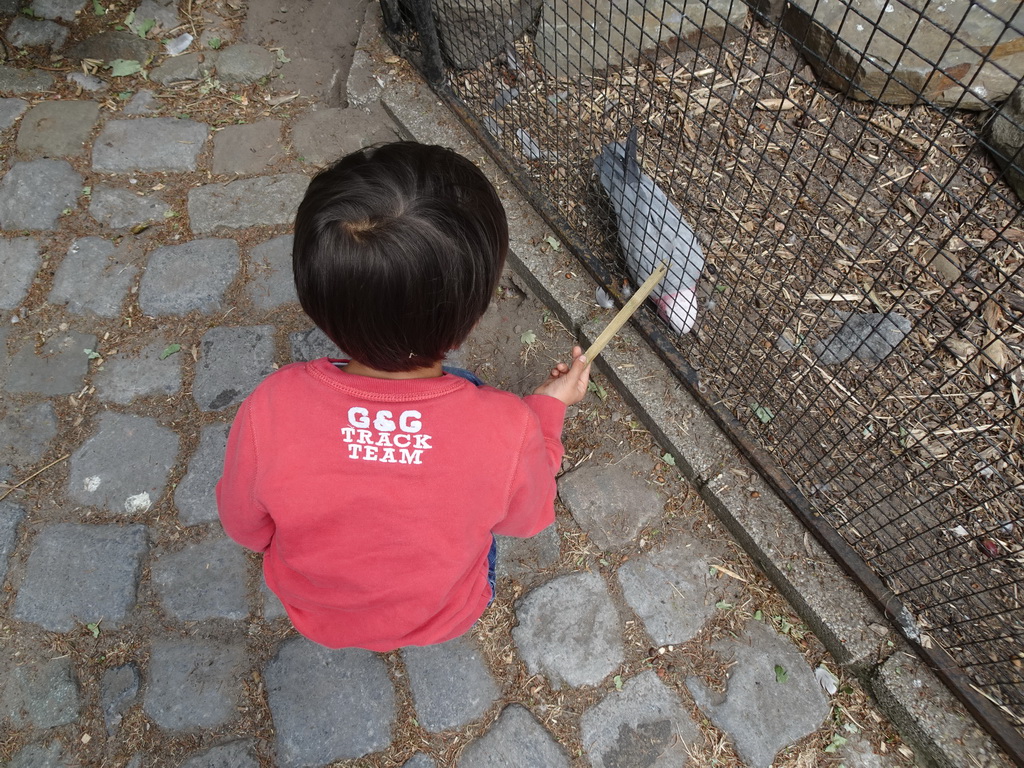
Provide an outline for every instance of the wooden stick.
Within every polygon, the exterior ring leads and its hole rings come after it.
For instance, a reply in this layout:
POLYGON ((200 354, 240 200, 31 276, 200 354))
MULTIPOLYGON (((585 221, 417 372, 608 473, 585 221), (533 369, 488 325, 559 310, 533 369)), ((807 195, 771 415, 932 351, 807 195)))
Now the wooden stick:
POLYGON ((4 485, 7 489, 0 497, 0 501, 2 501, 15 490, 24 485, 43 472, 68 458, 71 454, 66 454, 57 459, 31 474, 21 481, 13 485, 4 485))
POLYGON ((666 274, 668 269, 667 263, 662 261, 651 275, 632 296, 601 333, 585 353, 588 363, 593 361, 628 320, 635 313, 666 274))

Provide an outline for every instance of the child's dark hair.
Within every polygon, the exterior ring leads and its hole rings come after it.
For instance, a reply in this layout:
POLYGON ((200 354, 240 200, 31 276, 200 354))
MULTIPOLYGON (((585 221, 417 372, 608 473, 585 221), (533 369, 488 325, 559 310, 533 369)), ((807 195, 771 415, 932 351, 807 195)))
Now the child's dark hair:
POLYGON ((292 263, 298 296, 303 309, 324 332, 354 360, 381 371, 398 372, 434 364, 450 350, 460 345, 486 310, 496 288, 508 250, 508 230, 505 212, 495 190, 477 166, 449 149, 410 142, 398 142, 356 151, 313 178, 296 215, 292 263))

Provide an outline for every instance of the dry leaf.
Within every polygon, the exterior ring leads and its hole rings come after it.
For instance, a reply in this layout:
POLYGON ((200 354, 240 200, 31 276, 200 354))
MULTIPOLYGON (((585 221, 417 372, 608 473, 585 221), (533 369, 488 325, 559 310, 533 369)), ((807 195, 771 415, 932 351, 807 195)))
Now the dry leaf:
POLYGON ((756 103, 755 107, 756 109, 772 111, 784 111, 798 108, 798 105, 789 99, 777 99, 765 99, 756 103))

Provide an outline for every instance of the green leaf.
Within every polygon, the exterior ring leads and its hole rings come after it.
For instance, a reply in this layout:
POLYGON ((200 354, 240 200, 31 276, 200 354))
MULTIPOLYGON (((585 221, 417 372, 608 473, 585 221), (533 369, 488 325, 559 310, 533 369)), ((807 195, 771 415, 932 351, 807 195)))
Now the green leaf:
POLYGON ((133 60, 115 59, 108 65, 111 71, 111 75, 115 77, 121 77, 137 74, 142 71, 142 66, 139 61, 133 60))
POLYGON ((734 607, 733 604, 723 600, 716 603, 716 608, 720 610, 728 610, 734 607))
POLYGON ((87 355, 88 359, 92 360, 101 358, 101 355, 97 350, 87 348, 82 351, 87 355))
POLYGON ((92 191, 92 187, 87 185, 82 187, 81 194, 84 196, 90 196, 92 191))
POLYGON ((775 665, 774 668, 776 678, 776 682, 783 683, 787 682, 788 678, 788 674, 784 668, 780 665, 775 665))
POLYGON ((209 48, 216 50, 220 48, 222 44, 221 38, 215 37, 211 37, 207 43, 209 48))
POLYGON ((87 629, 91 632, 94 638, 98 638, 100 633, 100 622, 99 621, 95 622, 86 624, 87 629))
POLYGON ((99 16, 103 16, 106 14, 106 10, 101 3, 100 0, 93 0, 93 9, 94 15, 99 16))
POLYGON ((557 252, 561 249, 561 244, 559 240, 552 235, 548 235, 550 236, 545 237, 545 241, 553 250, 557 252))
POLYGON ((671 453, 666 452, 661 458, 663 462, 670 466, 676 466, 676 461, 674 457, 671 453))
POLYGON ((277 49, 277 56, 279 63, 288 63, 292 60, 284 54, 283 49, 277 49))
POLYGON ((763 621, 763 612, 759 609, 754 612, 753 617, 754 621, 763 621))
POLYGON ((174 343, 167 346, 161 353, 159 357, 160 360, 163 360, 172 355, 181 351, 181 344, 174 343))
POLYGON ((838 734, 834 735, 831 743, 823 749, 825 753, 834 753, 844 745, 847 743, 847 739, 838 734))
POLYGON ((156 19, 145 19, 138 24, 136 32, 141 38, 145 38, 147 36, 148 32, 152 30, 156 23, 156 19))
POLYGON ((762 423, 767 424, 771 422, 775 417, 774 412, 768 408, 760 405, 755 401, 750 401, 750 407, 754 414, 762 423))
POLYGON ((537 336, 533 330, 525 331, 521 336, 521 342, 524 344, 534 344, 537 340, 537 336))
POLYGON ((621 691, 623 687, 623 683, 621 675, 616 675, 613 679, 614 686, 617 691, 621 691))
POLYGON ((606 400, 607 396, 607 392, 603 386, 594 381, 590 381, 588 384, 588 391, 594 393, 602 402, 606 400))

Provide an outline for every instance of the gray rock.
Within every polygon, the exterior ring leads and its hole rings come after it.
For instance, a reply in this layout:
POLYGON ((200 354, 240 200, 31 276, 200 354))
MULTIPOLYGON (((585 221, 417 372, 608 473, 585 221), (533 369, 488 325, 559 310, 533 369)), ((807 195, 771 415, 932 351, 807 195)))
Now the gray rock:
POLYGON ((255 247, 250 254, 249 267, 250 280, 246 292, 253 304, 260 309, 267 310, 276 309, 287 303, 298 303, 292 269, 292 235, 284 235, 272 239, 255 247))
POLYGON ((167 638, 154 640, 149 665, 149 679, 144 698, 143 709, 159 727, 175 731, 218 728, 234 717, 242 686, 242 672, 246 664, 245 643, 192 639, 167 638))
POLYGON ((80 392, 89 361, 85 350, 95 349, 97 337, 73 331, 53 335, 36 354, 34 341, 30 340, 24 344, 14 356, 5 387, 8 392, 21 392, 45 395, 70 394, 80 392))
POLYGON ((100 697, 101 707, 106 728, 109 735, 114 735, 122 719, 125 710, 131 706, 137 698, 140 686, 140 675, 137 667, 133 662, 108 669, 104 673, 100 682, 100 697))
POLYGON ((845 322, 833 336, 815 344, 814 351, 820 363, 830 365, 845 363, 854 357, 869 364, 879 363, 896 349, 911 330, 911 320, 894 312, 884 313, 862 313, 837 311, 837 315, 845 322))
POLYGON ((10 501, 0 501, 0 586, 1 588, 7 573, 10 558, 17 543, 19 528, 25 516, 25 510, 10 501))
POLYGON ((107 239, 96 237, 88 237, 75 240, 70 247, 65 258, 57 270, 49 299, 52 304, 64 305, 74 314, 93 313, 102 317, 114 318, 120 316, 121 306, 138 271, 135 261, 137 257, 130 243, 117 247, 107 239))
POLYGON ((817 730, 830 710, 830 705, 807 662, 789 641, 761 622, 751 621, 738 640, 718 641, 712 647, 718 652, 734 660, 725 695, 715 694, 698 677, 687 678, 686 685, 698 705, 714 724, 728 735, 741 759, 753 768, 769 768, 779 750, 817 730))
POLYGON ((246 559, 242 548, 223 536, 217 537, 193 544, 180 551, 159 556, 152 565, 152 578, 154 587, 164 609, 170 616, 183 621, 199 621, 218 618, 238 621, 248 616, 246 559))
POLYGON ((295 122, 291 133, 292 143, 301 161, 317 166, 325 166, 350 153, 373 144, 396 141, 400 138, 392 120, 378 104, 365 108, 327 108, 310 112, 295 122))
POLYGON ((180 390, 182 380, 181 353, 172 354, 161 360, 164 351, 168 345, 161 340, 146 347, 136 355, 128 357, 124 352, 105 358, 103 369, 95 374, 93 381, 101 400, 122 404, 127 404, 138 398, 156 395, 171 396, 180 390))
POLYGON ((306 331, 296 332, 291 333, 289 337, 293 361, 304 362, 326 357, 338 359, 344 359, 348 356, 341 350, 316 326, 306 331))
POLYGON ((86 58, 99 60, 107 63, 119 59, 134 61, 146 64, 152 56, 159 52, 161 48, 160 44, 153 40, 144 39, 137 35, 127 31, 107 31, 85 39, 69 48, 66 55, 70 60, 79 61, 86 58))
POLYGON ((80 72, 71 72, 66 75, 66 79, 83 90, 90 93, 98 93, 106 90, 109 86, 107 82, 97 76, 80 72))
POLYGON ((73 765, 62 752, 60 741, 53 740, 46 747, 41 744, 29 744, 15 754, 8 764, 8 768, 69 768, 73 765))
POLYGON ((267 665, 264 676, 268 699, 275 726, 277 765, 288 768, 323 764, 337 760, 356 758, 384 748, 389 744, 396 714, 394 690, 383 661, 373 653, 358 649, 330 650, 302 638, 293 638, 282 643, 275 657, 267 665), (338 712, 344 712, 346 717, 338 717, 338 712))
POLYGON ((0 131, 6 130, 23 114, 28 107, 28 102, 19 98, 0 98, 0 131))
POLYGON ((557 521, 534 536, 526 539, 509 537, 497 536, 497 553, 496 574, 498 579, 509 577, 528 582, 542 575, 544 571, 557 565, 560 557, 560 539, 557 521))
POLYGON ((498 697, 499 689, 483 660, 477 643, 470 633, 438 645, 406 648, 403 652, 418 720, 427 731, 437 732, 460 727, 481 717, 498 697))
POLYGON ((54 82, 53 76, 43 70, 33 69, 25 69, 0 65, 0 92, 6 92, 16 94, 32 94, 52 89, 54 82))
POLYGON ((259 763, 254 754, 255 739, 240 739, 210 748, 188 759, 181 764, 180 768, 258 768, 259 763))
POLYGON ((59 100, 55 101, 44 101, 31 108, 22 119, 17 136, 16 147, 19 154, 26 157, 83 156, 86 151, 86 144, 99 116, 99 104, 92 101, 59 100))
POLYGON ((100 223, 112 229, 121 229, 145 223, 163 222, 173 210, 172 206, 155 193, 137 194, 131 191, 97 184, 91 191, 89 210, 90 215, 100 223))
POLYGON ((85 7, 87 0, 33 0, 29 7, 35 16, 44 19, 67 21, 76 21, 76 14, 85 7))
POLYGON ((622 765, 631 768, 681 768, 689 762, 688 749, 704 739, 676 693, 660 682, 654 670, 647 670, 625 683, 620 691, 613 691, 583 715, 581 726, 584 747, 593 768, 617 768, 622 765))
POLYGON ((187 119, 153 117, 128 120, 114 120, 107 122, 94 143, 92 166, 94 171, 116 173, 163 171, 170 172, 183 172, 196 170, 198 154, 203 150, 210 130, 206 125, 187 119))
POLYGON ((656 645, 681 644, 694 637, 716 610, 715 604, 736 592, 733 585, 711 575, 708 547, 688 534, 677 534, 656 552, 648 552, 624 564, 617 573, 626 601, 641 619, 648 634, 656 645))
POLYGON ((238 245, 234 240, 206 238, 192 241, 179 245, 159 247, 151 254, 148 265, 140 283, 139 306, 145 314, 153 316, 177 315, 193 311, 211 312, 221 307, 225 291, 237 274, 239 267, 238 245))
POLYGON ((232 84, 248 84, 257 82, 260 78, 268 76, 273 72, 277 61, 277 56, 272 52, 254 44, 242 43, 232 45, 221 50, 217 64, 217 75, 221 82, 232 84))
POLYGON ((68 29, 54 21, 30 19, 24 16, 18 16, 12 21, 7 30, 6 35, 12 45, 19 48, 43 46, 49 49, 59 49, 65 42, 68 35, 68 29))
POLYGON ((437 768, 437 762, 431 757, 424 753, 418 753, 403 764, 402 768, 437 768))
POLYGON ((135 10, 134 22, 137 27, 149 21, 155 22, 155 28, 164 32, 169 32, 181 24, 175 0, 143 0, 135 10))
POLYGON ((153 92, 148 90, 141 90, 133 95, 122 111, 124 115, 144 115, 158 112, 163 105, 153 92))
POLYGON ((678 1, 654 0, 641 4, 595 4, 587 0, 569 0, 567 4, 545 0, 534 43, 537 59, 550 76, 571 79, 581 75, 587 76, 611 68, 634 64, 642 54, 654 55, 660 48, 687 48, 697 45, 714 45, 742 30, 747 14, 747 4, 731 0, 684 0, 678 1))
POLYGON ((168 476, 176 458, 179 440, 177 433, 159 425, 154 418, 105 411, 99 414, 96 430, 71 456, 68 489, 68 496, 79 504, 104 508, 113 513, 130 515, 143 513, 160 500, 165 490, 168 476))
POLYGON ((514 704, 505 708, 499 718, 487 733, 470 744, 463 752, 459 764, 460 768, 508 768, 512 766, 542 766, 546 768, 566 768, 570 765, 568 757, 552 736, 534 718, 526 709, 519 705, 514 704))
POLYGON ((21 0, 0 0, 0 15, 12 16, 18 12, 21 6, 21 0))
POLYGON ((923 100, 935 106, 985 110, 1006 99, 1019 83, 1021 58, 1018 51, 1024 25, 1015 15, 1019 7, 1017 0, 991 0, 985 4, 948 2, 936 4, 922 0, 912 0, 864 9, 849 0, 827 3, 810 0, 795 0, 786 5, 781 25, 810 63, 819 77, 836 89, 858 99, 871 99, 896 104, 911 104, 923 100))
POLYGON ((0 309, 14 309, 25 298, 41 264, 40 246, 36 239, 28 237, 17 237, 12 239, 0 238, 0 273, 5 277, 0 283, 0 309))
POLYGON ((1005 174, 1006 181, 1013 187, 1019 199, 1024 200, 1024 84, 1018 86, 986 125, 984 133, 988 148, 1005 174))
POLYGON ((202 411, 222 410, 241 401, 252 392, 261 380, 271 373, 274 356, 273 326, 256 326, 247 328, 217 327, 207 332, 202 339, 193 388, 193 396, 202 411))
POLYGON ((222 471, 229 428, 228 424, 213 424, 202 427, 199 444, 190 462, 185 476, 175 489, 174 500, 180 521, 186 526, 215 522, 218 518, 215 494, 215 487, 222 471))
POLYGON ((260 226, 278 226, 291 224, 310 180, 302 174, 281 174, 250 179, 242 179, 230 182, 209 184, 190 190, 188 197, 188 213, 193 232, 206 233, 260 226))
POLYGON ((146 527, 142 525, 89 525, 58 523, 44 528, 36 538, 29 557, 25 576, 16 598, 13 612, 14 618, 35 623, 51 631, 68 632, 77 624, 102 621, 105 628, 116 628, 135 604, 143 559, 148 547, 146 527))
POLYGON ((650 461, 634 454, 615 464, 604 466, 591 464, 563 475, 558 482, 559 497, 577 522, 595 544, 605 550, 615 549, 632 541, 647 524, 660 517, 664 508, 664 497, 645 481, 650 468, 650 461))
POLYGON ((218 58, 216 52, 192 52, 169 58, 150 72, 149 79, 154 82, 165 85, 180 82, 201 80, 210 75, 215 69, 218 58))
POLYGON ((17 728, 29 726, 37 728, 51 728, 71 722, 77 718, 80 707, 79 687, 74 675, 70 657, 51 659, 18 659, 16 664, 12 659, 5 664, 3 689, 0 695, 0 712, 17 728))
POLYGON ((265 582, 261 580, 261 589, 260 594, 262 599, 263 611, 263 618, 267 621, 273 621, 287 616, 286 610, 280 600, 270 591, 265 582))
POLYGON ((604 581, 595 573, 575 573, 559 577, 530 592, 520 600, 517 609, 519 625, 513 629, 513 638, 522 658, 531 674, 544 674, 555 689, 565 684, 570 686, 597 685, 624 661, 624 648, 620 633, 620 621, 604 581))
POLYGON ((253 175, 262 173, 285 156, 285 152, 282 142, 282 122, 269 119, 250 124, 227 126, 220 130, 214 137, 214 150, 212 164, 213 174, 253 175))
POLYGON ((489 0, 485 2, 471 2, 464 0, 439 5, 434 10, 438 35, 445 58, 457 69, 473 69, 502 53, 508 45, 520 38, 532 23, 541 7, 541 0, 489 0))
POLYGON ((22 467, 35 463, 39 460, 57 433, 57 418, 52 404, 47 401, 19 407, 12 405, 0 422, 0 462, 22 467))
POLYGON ((82 178, 66 160, 37 159, 32 161, 15 163, 0 182, 0 227, 9 230, 52 230, 63 211, 75 208, 77 199, 82 187, 82 178))

